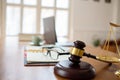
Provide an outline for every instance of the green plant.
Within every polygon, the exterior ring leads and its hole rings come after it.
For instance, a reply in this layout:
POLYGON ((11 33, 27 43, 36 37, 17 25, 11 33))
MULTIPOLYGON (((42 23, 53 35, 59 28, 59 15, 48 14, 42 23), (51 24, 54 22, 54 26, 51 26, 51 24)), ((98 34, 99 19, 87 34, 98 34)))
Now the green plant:
POLYGON ((93 41, 93 45, 96 47, 100 45, 100 39, 96 39, 93 41))
POLYGON ((32 39, 33 45, 36 46, 40 46, 40 42, 43 40, 41 38, 37 36, 33 36, 32 39))

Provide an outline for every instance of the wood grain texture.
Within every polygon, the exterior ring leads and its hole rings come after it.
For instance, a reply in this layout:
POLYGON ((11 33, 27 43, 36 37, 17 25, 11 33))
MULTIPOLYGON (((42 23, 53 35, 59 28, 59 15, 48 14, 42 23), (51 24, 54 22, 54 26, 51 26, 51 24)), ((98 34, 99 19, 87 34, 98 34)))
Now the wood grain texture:
MULTIPOLYGON (((19 43, 18 38, 13 38, 7 37, 9 38, 1 39, 0 42, 0 80, 68 80, 70 79, 65 79, 60 77, 56 75, 55 75, 53 70, 54 66, 36 66, 38 67, 33 66, 29 66, 25 67, 24 64, 24 60, 23 47, 26 45, 19 43)), ((110 66, 109 67, 108 63, 101 62, 96 60, 84 57, 83 56, 82 60, 90 63, 96 70, 96 77, 92 80, 118 80, 118 79, 114 74, 115 71, 119 69, 120 69, 120 65, 119 63, 115 64, 113 64, 110 66)), ((86 52, 91 53, 97 55, 104 55, 108 54, 112 56, 117 56, 117 55, 111 52, 106 51, 102 50, 99 48, 94 48, 89 46, 88 48, 88 45, 85 49, 86 52)))

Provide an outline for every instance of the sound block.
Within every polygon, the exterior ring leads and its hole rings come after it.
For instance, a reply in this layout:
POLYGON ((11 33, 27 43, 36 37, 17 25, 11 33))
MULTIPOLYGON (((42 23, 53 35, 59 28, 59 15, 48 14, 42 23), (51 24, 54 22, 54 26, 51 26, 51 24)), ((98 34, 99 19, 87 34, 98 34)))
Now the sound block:
POLYGON ((90 80, 94 78, 95 76, 95 71, 94 67, 90 64, 86 62, 81 61, 80 63, 76 64, 75 64, 68 60, 64 60, 59 62, 55 65, 54 70, 54 72, 55 74, 60 76, 66 78, 74 80, 90 80))

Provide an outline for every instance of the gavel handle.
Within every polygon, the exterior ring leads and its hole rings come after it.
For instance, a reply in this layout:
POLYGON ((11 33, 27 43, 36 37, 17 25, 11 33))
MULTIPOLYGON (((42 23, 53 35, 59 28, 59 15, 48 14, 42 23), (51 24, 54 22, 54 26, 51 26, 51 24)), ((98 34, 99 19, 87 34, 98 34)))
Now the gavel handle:
POLYGON ((95 55, 90 55, 92 54, 86 53, 84 52, 83 56, 87 56, 89 59, 89 57, 95 59, 97 59, 95 55))
POLYGON ((88 53, 86 53, 84 52, 83 56, 88 56, 86 57, 91 58, 104 62, 109 63, 110 66, 112 63, 116 63, 120 62, 120 59, 115 57, 110 57, 111 59, 106 60, 105 58, 104 60, 104 56, 102 60, 101 58, 94 55, 92 55, 88 53))

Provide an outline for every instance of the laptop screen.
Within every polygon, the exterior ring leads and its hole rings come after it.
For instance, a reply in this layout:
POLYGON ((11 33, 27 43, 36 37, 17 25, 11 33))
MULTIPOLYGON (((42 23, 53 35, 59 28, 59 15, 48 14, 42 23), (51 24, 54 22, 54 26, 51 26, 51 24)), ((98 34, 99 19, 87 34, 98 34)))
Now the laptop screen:
POLYGON ((55 27, 55 17, 53 15, 52 17, 48 17, 43 19, 44 33, 44 37, 46 44, 55 44, 57 41, 57 39, 55 27))

